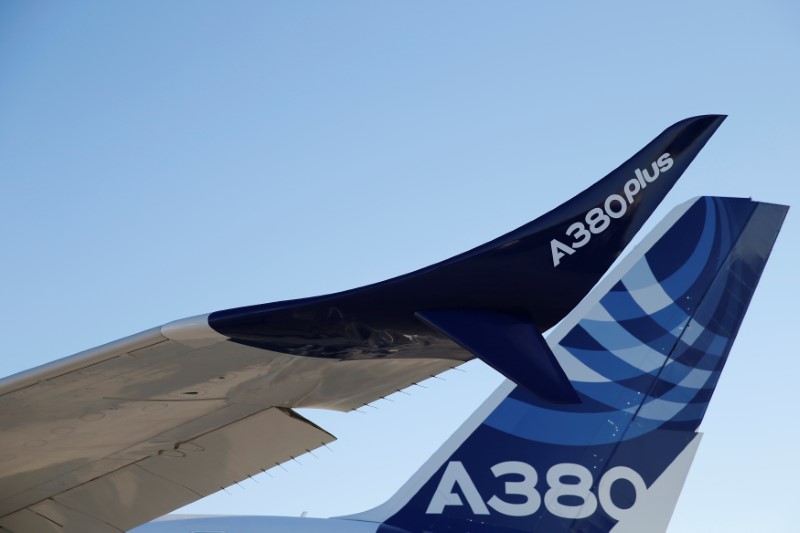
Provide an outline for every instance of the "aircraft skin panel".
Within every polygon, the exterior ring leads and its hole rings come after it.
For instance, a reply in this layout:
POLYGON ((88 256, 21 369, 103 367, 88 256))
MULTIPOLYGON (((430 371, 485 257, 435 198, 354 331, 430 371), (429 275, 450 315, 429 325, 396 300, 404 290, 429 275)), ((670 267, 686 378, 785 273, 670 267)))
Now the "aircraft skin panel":
POLYGON ((556 354, 567 354, 584 367, 564 365, 564 370, 580 399, 580 403, 549 403, 513 381, 505 381, 389 501, 365 513, 324 520, 266 517, 167 518, 139 527, 134 533, 190 533, 216 524, 230 533, 332 531, 392 533, 469 531, 473 533, 540 531, 545 533, 654 532, 666 530, 701 439, 699 427, 788 210, 786 206, 756 202, 748 199, 701 197, 678 207, 549 334, 546 341, 556 354), (658 369, 649 360, 654 350, 663 354, 658 369))
POLYGON ((446 457, 431 476, 429 463, 391 503, 355 517, 374 520, 394 527, 435 532, 468 529, 475 532, 514 531, 567 532, 642 531, 642 521, 652 517, 644 531, 662 531, 666 528, 698 441, 698 429, 788 208, 744 199, 703 197, 681 206, 679 219, 670 216, 657 241, 634 250, 581 305, 546 337, 552 349, 558 346, 595 372, 588 382, 566 365, 564 369, 582 400, 579 404, 547 404, 518 386, 502 388, 504 396, 480 423, 470 420, 444 447, 446 457), (646 278, 656 279, 677 309, 670 322, 659 323, 631 298, 629 287, 646 278), (662 350, 665 357, 660 368, 632 359, 627 335, 636 337, 640 355, 662 350), (586 326, 600 316, 625 317, 604 321, 593 330, 586 326), (627 378, 609 377, 627 365, 627 378), (640 268, 650 268, 653 276, 642 276, 640 268), (594 312, 599 305, 606 313, 594 312))
POLYGON ((611 529, 611 533, 641 533, 647 531, 666 531, 674 510, 674 505, 670 506, 668 502, 677 503, 688 473, 701 441, 703 434, 698 432, 694 438, 659 477, 654 482, 626 515, 624 520, 619 522, 611 529))
POLYGON ((124 530, 129 529, 139 524, 144 514, 156 517, 260 472, 265 468, 290 460, 302 446, 302 454, 307 449, 314 449, 332 440, 327 433, 298 416, 277 408, 270 408, 218 430, 179 444, 176 448, 134 463, 127 467, 53 497, 56 502, 124 530))
MULTIPOLYGON (((129 533, 291 533, 376 533, 380 524, 353 520, 289 517, 270 517, 266 521, 265 517, 255 516, 189 516, 171 515, 134 529, 129 533)), ((410 533, 398 529, 391 533, 410 533)))
MULTIPOLYGON (((451 368, 452 362, 440 360, 375 360, 340 362, 280 354, 225 341, 195 349, 167 339, 141 348, 135 342, 133 351, 120 354, 118 350, 105 358, 91 352, 91 366, 37 382, 0 396, 3 418, 0 446, 6 453, 0 472, 0 515, 7 515, 102 476, 111 476, 131 465, 167 453, 209 431, 231 432, 236 422, 276 408, 309 407, 349 410, 411 385, 415 381, 451 368)), ((143 522, 256 473, 334 439, 320 429, 311 441, 297 441, 289 452, 272 456, 271 451, 282 445, 277 435, 289 440, 289 433, 276 431, 263 440, 261 462, 236 477, 204 473, 215 485, 181 499, 181 503, 149 515, 143 522)))
MULTIPOLYGON (((603 278, 588 296, 550 332, 547 338, 551 348, 569 377, 584 382, 604 382, 606 378, 581 362, 564 349, 557 343, 550 342, 550 339, 560 337, 575 327, 583 317, 596 315, 600 295, 607 294, 616 283, 622 273, 632 270, 645 253, 672 227, 697 199, 692 199, 673 208, 642 240, 632 251, 623 258, 607 276, 603 278)), ((517 385, 508 379, 500 385, 490 396, 402 487, 389 500, 374 508, 364 512, 344 517, 382 522, 402 509, 420 489, 426 480, 430 479, 441 466, 511 393, 517 385)))
POLYGON ((33 512, 35 518, 29 513, 24 514, 20 513, 11 516, 8 522, 4 521, 2 527, 7 528, 11 531, 16 532, 58 531, 62 531, 66 528, 76 531, 82 531, 95 533, 119 533, 123 530, 102 522, 92 517, 69 508, 53 500, 44 500, 26 510, 33 512), (52 529, 55 524, 56 528, 52 529))
POLYGON ((43 380, 50 380, 60 376, 81 370, 111 358, 123 355, 168 340, 160 334, 162 328, 152 328, 145 331, 60 359, 0 379, 0 395, 4 396, 15 391, 35 384, 43 380))
POLYGON ((3 525, 0 525, 0 533, 10 533, 26 531, 45 533, 62 533, 64 528, 60 525, 30 509, 26 508, 3 518, 3 525))
MULTIPOLYGON (((350 411, 478 356, 517 382, 528 365, 506 363, 485 339, 468 336, 472 328, 461 319, 500 318, 499 335, 519 336, 510 346, 522 347, 519 353, 543 364, 526 386, 531 393, 569 403, 577 400, 556 359, 541 340, 541 332, 563 318, 578 303, 615 260, 725 119, 721 114, 688 118, 671 126, 615 170, 567 202, 531 222, 473 250, 399 278, 337 294, 222 311, 179 320, 0 380, 0 527, 41 516, 66 531, 82 531, 92 519, 114 527, 131 527, 169 509, 149 502, 142 489, 156 484, 146 464, 182 453, 180 447, 201 438, 224 437, 253 419, 266 426, 290 423, 298 432, 286 431, 284 440, 273 435, 263 444, 261 464, 252 457, 237 466, 229 446, 217 440, 202 452, 227 467, 204 474, 178 467, 174 475, 176 507, 211 490, 208 481, 219 475, 219 488, 334 438, 323 430, 295 416, 291 409, 302 406, 350 411), (124 516, 117 522, 104 512, 114 506, 94 509, 103 493, 127 493, 138 511, 115 509, 124 516), (448 329, 457 339, 419 319, 449 309, 448 329), (525 350, 519 339, 536 339, 540 350, 525 350)), ((174 462, 192 463, 188 455, 174 462)), ((159 490, 148 490, 154 501, 159 490)))
POLYGON ((547 330, 564 317, 589 291, 612 264, 724 120, 723 115, 706 115, 685 119, 668 128, 628 160, 575 197, 529 223, 494 240, 439 263, 393 279, 335 294, 213 312, 208 319, 212 328, 236 342, 304 356, 358 360, 378 353, 385 357, 419 357, 421 348, 437 357, 463 359, 464 349, 455 341, 418 319, 417 313, 441 309, 478 310, 522 315, 539 333, 547 330))

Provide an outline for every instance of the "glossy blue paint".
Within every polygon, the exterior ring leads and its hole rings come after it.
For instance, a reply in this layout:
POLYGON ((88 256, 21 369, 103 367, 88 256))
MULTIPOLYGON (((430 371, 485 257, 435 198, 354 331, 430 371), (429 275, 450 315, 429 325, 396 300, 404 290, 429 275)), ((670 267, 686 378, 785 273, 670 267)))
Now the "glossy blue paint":
MULTIPOLYGON (((594 374, 590 380, 567 374, 581 401, 576 404, 549 404, 517 385, 443 461, 428 479, 422 478, 414 495, 384 524, 419 531, 497 531, 598 532, 611 530, 618 522, 601 505, 583 518, 564 518, 541 504, 535 512, 513 517, 488 506, 485 513, 478 513, 461 497, 451 500, 442 512, 428 512, 448 464, 460 462, 485 503, 495 494, 514 504, 525 503, 526 497, 507 489, 505 483, 521 481, 520 474, 493 475, 492 466, 507 462, 525 462, 538 472, 535 488, 541 496, 549 489, 544 475, 552 466, 564 463, 582 466, 591 478, 590 492, 600 501, 598 482, 613 467, 631 468, 650 488, 694 438, 788 209, 787 207, 743 199, 699 198, 666 233, 592 304, 588 304, 576 322, 554 331, 548 342, 576 359, 594 374), (678 309, 664 325, 651 320, 655 308, 678 309)), ((637 495, 628 482, 614 483, 611 498, 616 507, 626 510, 635 504, 637 495)), ((579 507, 583 499, 572 496, 561 503, 579 507)), ((574 486, 577 478, 563 483, 574 486)))
POLYGON ((543 337, 526 316, 482 310, 443 310, 417 312, 420 319, 477 356, 483 361, 543 401, 559 403, 575 403, 581 401, 543 337))
MULTIPOLYGON (((547 330, 567 314, 588 292, 630 241, 725 118, 719 114, 687 118, 671 126, 621 166, 574 198, 535 220, 490 242, 440 263, 394 279, 336 294, 246 307, 215 312, 209 316, 209 326, 238 343, 301 356, 359 359, 390 357, 439 358, 466 361, 474 356, 438 330, 419 320, 414 313, 445 309, 474 310, 512 315, 527 321, 540 332, 547 330), (553 239, 570 240, 566 233, 575 222, 583 223, 587 213, 594 208, 604 209, 613 194, 625 198, 638 178, 643 185, 621 216, 612 219, 607 229, 594 235, 571 255, 564 257, 555 267, 551 245, 553 239), (660 166, 666 153, 671 159, 670 167, 660 166), (651 178, 660 172, 658 178, 646 183, 644 175, 651 178)), ((497 359, 484 350, 488 363, 497 367, 497 359)), ((542 391, 543 395, 559 397, 554 391, 542 391)), ((611 209, 621 209, 620 203, 611 202, 611 209)))

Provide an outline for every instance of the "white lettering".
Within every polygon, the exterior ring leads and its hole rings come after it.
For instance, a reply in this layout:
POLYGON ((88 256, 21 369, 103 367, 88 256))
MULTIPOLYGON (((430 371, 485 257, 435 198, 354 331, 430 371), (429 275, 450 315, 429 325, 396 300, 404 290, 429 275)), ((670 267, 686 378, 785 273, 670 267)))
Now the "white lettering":
POLYGON ((521 503, 511 503, 504 501, 495 495, 487 502, 489 506, 506 516, 528 516, 534 514, 539 508, 541 504, 541 497, 535 488, 538 478, 536 470, 526 463, 515 461, 508 461, 496 465, 491 468, 492 473, 497 477, 509 474, 521 475, 523 479, 521 481, 505 483, 505 494, 523 496, 526 500, 521 503))
POLYGON ((651 163, 651 167, 653 171, 652 176, 647 169, 642 169, 641 172, 643 174, 644 178, 648 183, 652 183, 658 178, 660 174, 660 169, 656 162, 651 163))
POLYGON ((622 196, 615 194, 611 194, 606 200, 604 206, 605 212, 612 218, 616 219, 622 217, 626 213, 628 205, 625 200, 622 196), (612 209, 612 203, 616 201, 619 206, 617 210, 612 209))
POLYGON ((556 239, 551 239, 551 250, 554 267, 558 267, 565 256, 574 254, 575 250, 588 244, 592 236, 600 234, 610 227, 612 219, 619 219, 625 216, 629 206, 633 205, 637 194, 646 188, 648 183, 652 183, 657 180, 661 173, 669 170, 673 167, 674 162, 669 153, 664 153, 651 163, 650 169, 634 169, 635 178, 630 179, 623 185, 622 194, 612 194, 607 197, 601 207, 595 207, 586 212, 583 221, 576 221, 567 227, 565 234, 574 240, 567 245, 556 239))
POLYGON ((583 466, 576 464, 563 463, 554 465, 548 470, 546 478, 550 488, 545 494, 544 499, 545 505, 549 512, 560 517, 572 519, 581 519, 592 515, 597 510, 597 500, 591 489, 593 481, 591 472, 583 466), (580 498, 581 502, 573 505, 562 503, 558 499, 567 496, 574 496, 580 498), (578 483, 564 483, 563 478, 578 478, 578 483))
POLYGON ((583 519, 591 516, 600 508, 614 520, 619 521, 635 506, 636 502, 648 489, 641 475, 629 467, 619 466, 610 469, 601 476, 595 494, 592 490, 594 480, 591 471, 584 466, 573 463, 560 463, 549 468, 546 476, 547 490, 542 497, 536 486, 539 480, 537 470, 526 462, 508 461, 496 464, 490 469, 495 478, 506 476, 520 476, 519 480, 505 481, 502 494, 491 496, 485 503, 461 461, 449 461, 426 511, 427 514, 442 514, 447 506, 463 506, 462 494, 474 515, 490 515, 488 506, 502 515, 516 517, 530 516, 539 511, 542 507, 555 516, 568 519, 583 519), (634 490, 632 502, 615 502, 611 495, 614 484, 620 481, 629 482, 634 490), (506 501, 502 496, 514 496, 517 503, 506 501), (457 484, 462 495, 455 491, 457 484))
POLYGON ((556 239, 551 239, 551 252, 552 254, 554 267, 556 267, 560 264, 560 260, 566 255, 572 255, 576 251, 570 247, 565 245, 556 239))
POLYGON ((625 195, 628 204, 633 204, 633 198, 642 188, 642 187, 637 179, 631 179, 626 183, 624 187, 625 195))
POLYGON ((591 238, 591 234, 586 229, 582 222, 575 222, 566 229, 566 234, 577 240, 570 245, 574 248, 580 248, 589 242, 591 238))
POLYGON ((457 461, 449 461, 425 514, 441 514, 446 506, 463 506, 462 498, 452 490, 458 484, 473 513, 477 515, 486 515, 490 513, 472 480, 461 462, 457 461))
POLYGON ((674 162, 669 153, 664 153, 658 158, 657 163, 658 166, 662 172, 665 172, 672 168, 674 162))
POLYGON ((631 468, 622 466, 618 466, 610 469, 602 476, 598 486, 598 498, 603 509, 609 516, 618 521, 630 510, 635 502, 647 489, 645 482, 639 474, 631 468), (614 483, 619 480, 626 480, 633 486, 635 494, 633 501, 630 506, 623 508, 618 506, 613 500, 611 496, 611 489, 614 483))
POLYGON ((597 207, 587 212, 585 219, 592 234, 598 234, 603 232, 610 224, 610 218, 601 208, 597 207))
POLYGON ((635 174, 640 184, 642 189, 646 188, 647 184, 647 182, 642 174, 641 170, 637 168, 635 171, 635 174))

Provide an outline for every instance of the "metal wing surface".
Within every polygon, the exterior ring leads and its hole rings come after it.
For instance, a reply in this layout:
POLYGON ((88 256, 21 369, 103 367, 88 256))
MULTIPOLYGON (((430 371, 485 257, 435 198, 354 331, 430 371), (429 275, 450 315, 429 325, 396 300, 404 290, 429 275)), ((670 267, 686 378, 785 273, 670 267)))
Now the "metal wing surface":
POLYGON ((12 531, 124 531, 331 441, 335 437, 291 410, 295 407, 317 407, 348 411, 453 366, 452 360, 378 360, 344 361, 288 355, 231 342, 203 325, 204 316, 146 331, 0 381, 0 409, 3 429, 0 444, 0 526, 12 531))
POLYGON ((300 406, 349 411, 477 356, 545 401, 572 402, 575 396, 540 334, 559 321, 583 298, 630 241, 725 118, 714 114, 676 122, 614 171, 572 199, 526 225, 466 253, 399 278, 337 294, 221 311, 175 322, 0 380, 0 527, 12 532, 124 531, 333 440, 333 436, 292 411, 300 406))

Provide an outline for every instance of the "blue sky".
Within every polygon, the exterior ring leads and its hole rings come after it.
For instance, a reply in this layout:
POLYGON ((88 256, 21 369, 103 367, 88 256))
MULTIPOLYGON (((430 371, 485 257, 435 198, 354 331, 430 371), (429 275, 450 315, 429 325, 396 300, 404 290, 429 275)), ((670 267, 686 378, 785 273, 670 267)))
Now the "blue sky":
MULTIPOLYGON (((795 2, 545 3, 523 2, 76 2, 3 3, 0 7, 0 212, 3 246, 0 375, 6 375, 178 318, 236 306, 327 293, 377 281, 430 264, 489 240, 538 216, 600 178, 673 122, 695 114, 724 113, 730 116, 670 194, 654 219, 685 199, 702 194, 745 196, 798 206, 800 8, 795 2)), ((706 433, 669 531, 786 531, 795 526, 798 427, 794 393, 800 368, 796 351, 798 230, 796 213, 791 210, 702 427, 706 433)), ((387 498, 500 380, 493 372, 474 362, 406 395, 398 394, 359 414, 303 412, 340 438, 331 448, 248 482, 186 508, 187 512, 336 515, 365 509, 387 498)))

